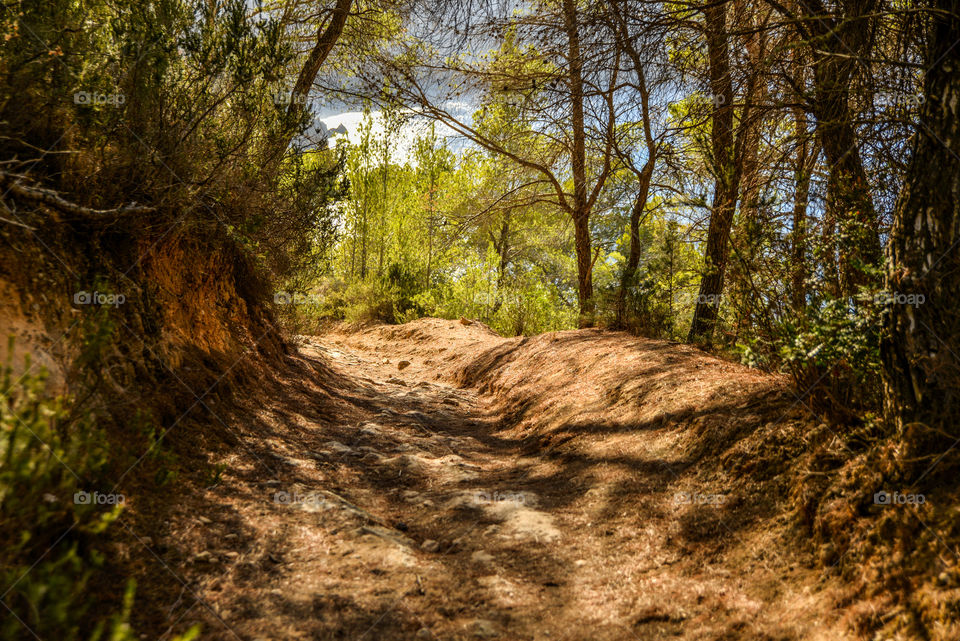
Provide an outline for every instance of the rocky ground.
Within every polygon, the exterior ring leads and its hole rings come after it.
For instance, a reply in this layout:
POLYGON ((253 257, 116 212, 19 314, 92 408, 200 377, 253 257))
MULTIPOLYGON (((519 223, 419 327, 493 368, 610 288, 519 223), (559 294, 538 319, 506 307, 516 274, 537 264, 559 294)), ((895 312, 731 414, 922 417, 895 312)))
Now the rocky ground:
POLYGON ((156 507, 131 505, 130 545, 149 548, 144 574, 176 580, 179 592, 152 615, 164 639, 199 622, 208 639, 519 639, 563 641, 638 639, 852 639, 839 606, 849 596, 840 581, 823 580, 787 524, 775 466, 800 436, 804 409, 782 380, 704 355, 692 348, 588 329, 526 339, 502 339, 478 323, 425 319, 414 323, 304 337, 288 372, 251 393, 244 410, 221 413, 212 402, 208 410, 236 437, 236 444, 211 459, 223 472, 206 487, 156 507))

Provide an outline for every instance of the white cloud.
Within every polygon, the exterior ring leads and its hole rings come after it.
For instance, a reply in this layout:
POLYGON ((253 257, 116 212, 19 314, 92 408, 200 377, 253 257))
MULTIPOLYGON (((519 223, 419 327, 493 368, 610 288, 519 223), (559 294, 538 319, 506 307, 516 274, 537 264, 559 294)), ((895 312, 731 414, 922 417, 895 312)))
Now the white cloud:
MULTIPOLYGON (((427 132, 430 125, 430 121, 420 118, 414 118, 407 122, 401 129, 397 138, 393 142, 393 150, 391 154, 391 160, 396 163, 402 163, 406 161, 413 163, 412 154, 413 145, 417 137, 427 132)), ((341 126, 346 129, 346 137, 352 143, 357 144, 360 139, 360 130, 364 116, 363 111, 349 111, 326 115, 318 118, 325 125, 328 130, 334 130, 341 126)), ((371 111, 372 133, 375 139, 383 135, 385 129, 380 111, 371 111)), ((459 137, 454 131, 442 123, 437 123, 436 132, 439 137, 449 139, 459 137)), ((468 109, 467 103, 460 103, 463 109, 468 109)), ((335 135, 330 139, 335 141, 339 136, 335 135)))

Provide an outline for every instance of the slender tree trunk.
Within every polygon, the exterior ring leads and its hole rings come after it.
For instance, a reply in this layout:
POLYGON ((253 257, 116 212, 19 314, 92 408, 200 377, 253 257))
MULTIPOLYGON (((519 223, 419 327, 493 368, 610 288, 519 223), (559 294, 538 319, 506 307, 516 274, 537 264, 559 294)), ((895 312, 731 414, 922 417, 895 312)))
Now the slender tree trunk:
POLYGON ((511 217, 509 211, 506 211, 504 219, 501 228, 501 232, 500 241, 498 249, 499 260, 498 269, 498 288, 502 288, 506 279, 506 273, 509 262, 511 217))
POLYGON ((426 270, 426 277, 425 288, 429 290, 431 277, 433 254, 434 213, 434 198, 435 180, 431 169, 431 177, 428 201, 428 246, 426 270))
POLYGON ((871 17, 879 5, 878 0, 847 0, 841 4, 845 12, 834 18, 819 0, 806 0, 801 3, 809 19, 806 23, 812 30, 813 84, 812 112, 816 119, 817 132, 828 167, 828 178, 825 219, 834 232, 830 239, 836 258, 836 278, 839 296, 851 296, 859 285, 866 285, 870 280, 861 267, 881 265, 882 254, 876 214, 854 127, 849 105, 851 82, 857 63, 856 54, 868 48, 875 19, 871 17))
POLYGON ((287 110, 285 127, 274 136, 267 145, 264 166, 262 173, 272 179, 277 173, 284 155, 296 131, 305 110, 309 92, 320 69, 341 36, 351 8, 352 0, 337 0, 326 27, 317 33, 317 40, 302 67, 290 96, 290 101, 287 110))
POLYGON ((574 214, 575 247, 577 257, 578 279, 578 296, 580 312, 579 327, 591 327, 594 322, 593 316, 594 308, 593 301, 592 266, 591 241, 589 227, 589 213, 585 211, 579 211, 574 214))
POLYGON ((825 214, 838 229, 836 244, 838 277, 841 295, 849 296, 855 293, 857 285, 865 285, 869 280, 860 265, 879 265, 882 257, 876 214, 847 104, 849 91, 844 87, 836 87, 834 65, 822 65, 819 73, 818 92, 822 97, 818 99, 815 114, 817 118, 819 135, 829 169, 825 214))
POLYGON ((571 167, 574 189, 571 211, 574 226, 578 273, 578 295, 580 312, 579 325, 585 327, 592 326, 594 309, 592 275, 593 265, 589 225, 590 211, 588 205, 586 165, 583 69, 583 61, 581 53, 577 9, 577 0, 563 0, 564 26, 567 35, 572 131, 571 167))
POLYGON ((710 342, 717 319, 729 251, 729 239, 739 187, 739 169, 734 146, 734 122, 733 91, 725 24, 727 2, 710 5, 704 9, 711 87, 715 106, 712 119, 712 151, 717 174, 707 236, 705 255, 705 272, 702 278, 688 339, 692 342, 710 342))
POLYGON ((630 234, 630 246, 628 258, 621 279, 616 308, 616 326, 620 328, 626 327, 626 295, 630 285, 634 283, 636 271, 639 265, 641 255, 640 236, 639 238, 640 224, 646 205, 649 193, 649 189, 654 167, 655 157, 650 157, 640 173, 638 189, 632 208, 629 228, 630 234))
MULTIPOLYGON (((905 459, 943 453, 957 445, 960 434, 960 319, 957 309, 960 298, 960 117, 960 48, 955 43, 960 30, 960 0, 934 0, 930 18, 932 27, 928 64, 932 65, 925 75, 925 99, 904 184, 896 205, 888 252, 889 262, 885 285, 891 295, 925 297, 913 299, 913 304, 897 296, 888 304, 881 350, 884 367, 886 411, 904 444, 905 459)), ((925 460, 916 471, 926 474, 932 461, 925 460)))
POLYGON ((510 211, 506 211, 500 230, 499 239, 494 239, 494 246, 497 251, 499 259, 498 265, 497 284, 497 297, 492 311, 491 316, 495 315, 503 304, 502 291, 506 278, 506 271, 509 263, 510 237, 510 211))
POLYGON ((792 257, 791 276, 791 304, 795 313, 802 318, 806 305, 806 279, 807 275, 806 258, 806 242, 807 212, 812 164, 818 152, 810 152, 806 113, 799 107, 794 109, 795 129, 797 140, 795 167, 795 188, 793 214, 793 230, 791 238, 791 253, 792 257))
MULTIPOLYGON (((627 291, 636 278, 636 271, 639 265, 641 251, 639 234, 641 221, 646 207, 651 182, 658 154, 658 147, 653 138, 650 115, 649 98, 644 61, 630 36, 625 18, 626 9, 613 1, 609 6, 613 11, 620 46, 625 50, 633 65, 633 69, 636 76, 639 95, 644 136, 647 154, 647 160, 638 174, 638 190, 633 203, 629 228, 630 236, 630 246, 628 258, 622 276, 615 311, 615 327, 625 328, 627 324, 626 303, 627 291)), ((634 168, 633 162, 629 162, 629 167, 634 168)))
POLYGON ((361 251, 360 270, 361 280, 365 280, 367 273, 368 235, 368 208, 369 186, 369 173, 365 168, 364 179, 364 191, 362 203, 361 251))
MULTIPOLYGON (((762 168, 760 164, 762 113, 757 107, 766 101, 766 88, 763 82, 763 76, 766 52, 766 33, 755 22, 766 22, 768 11, 752 19, 749 25, 757 29, 746 38, 747 55, 749 63, 743 122, 740 126, 743 140, 742 150, 742 169, 740 209, 731 234, 731 245, 737 259, 733 262, 730 287, 737 312, 734 341, 749 331, 753 324, 752 312, 756 303, 751 279, 756 266, 756 250, 762 226, 760 203, 762 176, 762 168)), ((737 1, 733 6, 737 15, 751 15, 743 2, 737 1)))
POLYGON ((355 221, 352 229, 354 237, 351 239, 350 262, 350 275, 351 281, 354 277, 356 272, 356 262, 358 239, 358 231, 355 221))

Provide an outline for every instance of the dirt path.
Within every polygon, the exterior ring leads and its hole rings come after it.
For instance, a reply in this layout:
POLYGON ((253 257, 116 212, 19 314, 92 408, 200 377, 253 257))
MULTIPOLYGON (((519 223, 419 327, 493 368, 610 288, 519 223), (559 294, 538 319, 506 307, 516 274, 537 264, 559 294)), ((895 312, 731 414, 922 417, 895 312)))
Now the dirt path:
POLYGON ((642 434, 643 458, 621 456, 598 462, 572 452, 530 446, 530 441, 505 431, 492 396, 454 386, 423 360, 399 370, 400 357, 412 344, 381 345, 374 337, 343 335, 307 339, 301 348, 303 368, 317 368, 340 383, 320 388, 305 376, 292 376, 281 395, 261 404, 256 424, 243 426, 237 451, 225 459, 223 480, 172 513, 166 544, 177 549, 165 561, 186 583, 179 601, 169 606, 170 631, 199 621, 210 639, 529 639, 559 641, 634 639, 846 639, 833 608, 841 587, 818 584, 799 556, 759 528, 746 528, 716 488, 697 485, 670 429, 652 429, 642 434))

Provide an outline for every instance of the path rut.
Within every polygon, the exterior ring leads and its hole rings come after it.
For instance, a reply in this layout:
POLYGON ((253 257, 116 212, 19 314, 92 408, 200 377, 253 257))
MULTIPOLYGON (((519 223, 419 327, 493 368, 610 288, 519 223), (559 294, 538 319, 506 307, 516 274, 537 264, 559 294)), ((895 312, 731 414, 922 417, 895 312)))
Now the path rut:
POLYGON ((716 515, 716 506, 679 504, 669 435, 649 433, 649 462, 626 471, 614 463, 588 466, 560 451, 534 452, 523 440, 505 436, 491 398, 398 368, 396 360, 341 338, 311 338, 300 347, 305 364, 321 365, 345 382, 322 403, 302 380, 290 381, 290 396, 262 404, 257 425, 247 427, 230 465, 232 473, 203 498, 214 507, 200 523, 187 506, 178 517, 197 526, 182 542, 194 555, 182 561, 190 592, 172 609, 170 632, 199 621, 211 639, 521 639, 561 641, 639 639, 836 639, 845 637, 823 612, 826 601, 806 570, 775 548, 737 540, 716 515))

